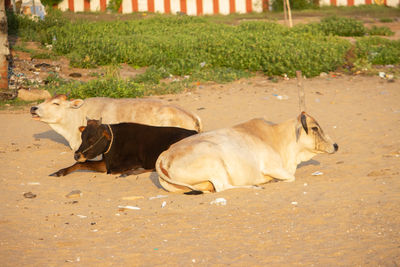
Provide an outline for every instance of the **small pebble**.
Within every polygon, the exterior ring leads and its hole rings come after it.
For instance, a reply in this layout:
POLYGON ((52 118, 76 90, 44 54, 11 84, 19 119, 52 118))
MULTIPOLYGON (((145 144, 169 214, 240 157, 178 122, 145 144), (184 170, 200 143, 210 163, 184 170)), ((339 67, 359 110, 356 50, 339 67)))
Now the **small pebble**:
POLYGON ((226 199, 222 198, 218 198, 210 202, 210 204, 222 205, 225 206, 227 202, 226 199))
POLYGON ((22 195, 26 198, 36 198, 37 195, 32 193, 33 192, 29 192, 25 193, 22 195))
POLYGON ((67 198, 77 198, 81 197, 82 193, 80 190, 74 190, 72 191, 65 196, 67 198))
POLYGON ((311 174, 314 176, 318 176, 323 175, 323 172, 319 171, 317 171, 311 174))

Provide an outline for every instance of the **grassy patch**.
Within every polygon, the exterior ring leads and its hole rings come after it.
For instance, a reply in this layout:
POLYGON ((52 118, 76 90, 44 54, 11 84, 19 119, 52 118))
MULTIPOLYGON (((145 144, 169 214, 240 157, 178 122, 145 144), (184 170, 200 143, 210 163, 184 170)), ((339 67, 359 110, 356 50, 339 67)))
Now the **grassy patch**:
POLYGON ((400 64, 400 40, 390 40, 378 37, 364 37, 357 40, 356 46, 356 50, 357 58, 365 60, 370 63, 378 65, 395 64, 400 64))
POLYGON ((391 18, 380 18, 379 21, 383 23, 389 23, 395 21, 391 18))
MULTIPOLYGON (((305 14, 314 14, 325 17, 320 22, 297 26, 291 29, 271 21, 282 14, 270 13, 204 17, 157 15, 152 14, 147 17, 142 14, 127 15, 115 14, 117 20, 97 19, 102 14, 75 14, 87 19, 73 21, 66 19, 68 13, 51 13, 42 21, 34 22, 22 16, 10 16, 11 20, 9 30, 25 39, 52 45, 52 52, 37 52, 25 50, 37 58, 51 58, 58 54, 69 58, 71 66, 82 68, 92 68, 98 66, 117 66, 123 63, 138 67, 147 67, 146 72, 133 79, 124 80, 114 75, 93 74, 97 79, 86 83, 66 82, 50 76, 49 89, 61 92, 71 91, 73 97, 107 96, 118 97, 139 97, 144 95, 177 92, 186 88, 195 81, 212 81, 223 83, 250 76, 254 72, 261 71, 270 76, 285 74, 294 77, 296 70, 300 70, 308 77, 316 76, 323 72, 334 71, 346 63, 346 56, 353 45, 348 41, 337 36, 393 35, 387 27, 379 27, 365 28, 362 22, 351 17, 336 16, 335 12, 339 11, 349 16, 358 12, 362 14, 372 13, 380 17, 389 14, 399 14, 398 10, 379 7, 362 7, 358 9, 350 8, 321 8, 317 10, 294 11, 294 16, 305 14), (166 78, 176 76, 189 77, 172 82, 166 78)), ((351 63, 360 69, 371 64, 397 64, 398 46, 396 42, 362 38, 357 41, 356 53, 351 63)))
POLYGON ((27 108, 25 107, 34 103, 37 103, 37 101, 23 101, 17 98, 16 99, 10 100, 1 100, 0 103, 0 110, 19 110, 25 108, 27 108))
POLYGON ((370 29, 367 30, 368 35, 372 35, 389 36, 393 36, 394 34, 395 33, 388 28, 389 27, 381 26, 381 27, 373 25, 370 29))

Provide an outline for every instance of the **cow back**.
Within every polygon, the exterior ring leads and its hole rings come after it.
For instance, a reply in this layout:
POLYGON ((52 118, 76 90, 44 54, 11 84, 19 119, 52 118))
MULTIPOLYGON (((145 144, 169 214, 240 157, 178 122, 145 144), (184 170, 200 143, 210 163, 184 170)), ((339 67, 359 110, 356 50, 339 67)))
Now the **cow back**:
POLYGON ((109 98, 98 97, 94 98, 85 99, 85 106, 87 116, 91 119, 98 119, 102 118, 103 123, 110 124, 129 122, 154 126, 170 126, 199 131, 201 130, 201 122, 198 116, 187 111, 181 108, 167 103, 163 101, 151 99, 115 99, 109 98))
POLYGON ((197 131, 189 130, 176 127, 167 127, 153 126, 134 123, 121 123, 117 124, 111 125, 114 137, 111 149, 105 156, 106 164, 110 167, 110 171, 114 172, 123 171, 134 168, 154 169, 155 163, 159 155, 173 144, 191 135, 197 134, 197 131))

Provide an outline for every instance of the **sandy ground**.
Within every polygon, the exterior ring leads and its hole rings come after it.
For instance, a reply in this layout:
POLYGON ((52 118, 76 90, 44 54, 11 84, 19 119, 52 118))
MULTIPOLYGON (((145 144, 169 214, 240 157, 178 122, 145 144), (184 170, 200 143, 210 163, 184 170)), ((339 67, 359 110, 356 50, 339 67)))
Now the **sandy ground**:
MULTIPOLYGON (((213 194, 191 196, 167 193, 158 185, 156 173, 119 178, 115 175, 87 172, 77 172, 61 178, 49 177, 50 173, 74 163, 73 154, 64 140, 46 124, 32 120, 27 109, 19 112, 0 111, 0 158, 2 165, 0 176, 0 261, 3 266, 226 266, 400 266, 400 81, 389 82, 378 77, 344 76, 328 76, 305 80, 307 111, 318 120, 326 133, 340 145, 338 153, 331 155, 319 155, 299 166, 293 183, 280 182, 267 184, 261 189, 236 189, 213 194), (81 190, 81 196, 76 198, 65 197, 73 190, 81 190), (210 204, 217 198, 226 198, 226 205, 210 204), (135 206, 141 210, 119 209, 121 205, 135 206), (23 197, 28 192, 35 194, 35 198, 23 197), (318 176, 312 175, 316 170, 323 173, 318 176)), ((202 119, 206 130, 229 126, 256 117, 263 117, 276 123, 298 116, 298 104, 296 80, 273 82, 258 76, 224 85, 200 85, 195 91, 159 97, 197 113, 202 119), (278 100, 275 95, 288 95, 288 100, 278 100)))

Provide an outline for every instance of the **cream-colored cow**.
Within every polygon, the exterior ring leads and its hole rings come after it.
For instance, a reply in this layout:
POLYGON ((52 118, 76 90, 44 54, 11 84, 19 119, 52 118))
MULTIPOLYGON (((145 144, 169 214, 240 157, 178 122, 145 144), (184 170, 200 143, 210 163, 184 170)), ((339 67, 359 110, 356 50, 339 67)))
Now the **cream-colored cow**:
POLYGON ((189 192, 194 193, 222 191, 230 188, 249 187, 265 183, 275 179, 289 181, 294 181, 296 168, 300 162, 309 160, 318 153, 335 153, 338 149, 338 145, 325 135, 316 120, 303 111, 298 118, 281 123, 272 125, 263 119, 254 119, 232 127, 203 133, 184 139, 176 143, 160 155, 156 163, 156 169, 158 173, 160 184, 167 190, 173 192, 189 192))
POLYGON ((46 123, 69 142, 70 146, 74 151, 78 149, 81 143, 81 134, 78 127, 86 125, 87 119, 102 119, 103 123, 110 124, 115 124, 123 122, 132 122, 154 126, 170 126, 183 128, 191 130, 201 131, 201 121, 198 116, 179 107, 160 100, 127 98, 117 99, 99 97, 83 99, 68 100, 66 95, 57 95, 36 106, 32 107, 30 112, 33 118, 46 123))

